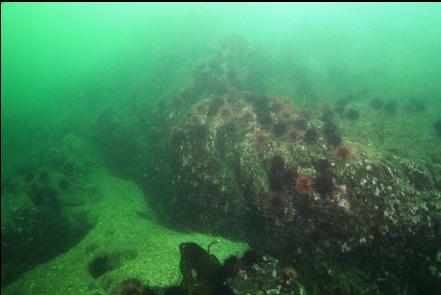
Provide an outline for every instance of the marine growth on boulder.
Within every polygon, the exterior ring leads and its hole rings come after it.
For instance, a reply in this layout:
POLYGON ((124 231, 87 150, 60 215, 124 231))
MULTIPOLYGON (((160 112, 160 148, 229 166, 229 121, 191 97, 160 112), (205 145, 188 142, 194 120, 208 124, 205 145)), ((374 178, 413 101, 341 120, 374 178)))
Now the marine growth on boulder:
MULTIPOLYGON (((440 193, 434 187, 430 176, 423 172, 415 178, 402 167, 414 167, 410 162, 371 151, 346 139, 340 130, 330 108, 306 109, 296 107, 296 97, 280 97, 264 92, 250 83, 256 75, 249 70, 253 65, 243 57, 249 48, 242 44, 238 46, 233 40, 221 49, 221 53, 214 54, 208 64, 222 63, 223 73, 215 72, 208 67, 195 75, 194 84, 183 90, 182 95, 176 99, 185 102, 178 107, 172 103, 166 107, 170 115, 165 123, 168 128, 157 147, 152 165, 166 177, 157 177, 156 184, 147 184, 157 198, 152 203, 171 225, 218 233, 246 240, 255 248, 271 253, 292 265, 312 294, 403 294, 411 289, 411 294, 422 294, 423 290, 435 290, 440 276, 440 219, 440 193), (191 88, 191 97, 185 96, 191 88), (424 187, 418 184, 424 179, 424 187)), ((395 111, 393 102, 386 102, 385 108, 390 114, 395 111)), ((359 113, 351 109, 348 114, 350 120, 358 119, 359 113)), ((377 108, 380 103, 374 100, 373 107, 377 108)))

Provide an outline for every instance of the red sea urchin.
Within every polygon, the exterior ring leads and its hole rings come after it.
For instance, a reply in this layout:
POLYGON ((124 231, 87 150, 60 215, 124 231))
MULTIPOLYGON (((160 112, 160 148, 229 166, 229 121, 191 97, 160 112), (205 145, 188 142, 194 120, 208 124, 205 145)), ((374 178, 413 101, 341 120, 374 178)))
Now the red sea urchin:
POLYGON ((249 111, 245 111, 242 115, 242 118, 243 122, 247 124, 250 123, 255 120, 255 116, 253 112, 249 111))
POLYGON ((201 116, 194 114, 190 117, 189 122, 189 124, 194 127, 196 127, 201 126, 205 124, 205 119, 201 116))
POLYGON ((230 118, 232 114, 232 110, 230 106, 228 104, 224 104, 220 109, 219 112, 220 116, 224 119, 228 119, 230 118))
POLYGON ((304 176, 300 176, 297 178, 295 187, 296 191, 302 194, 305 194, 311 192, 313 188, 313 184, 311 179, 309 176, 303 175, 304 176))
POLYGON ((270 136, 267 132, 263 131, 258 131, 255 138, 255 141, 257 148, 262 148, 266 147, 269 142, 270 138, 270 136))
POLYGON ((285 109, 281 111, 280 116, 281 120, 285 121, 286 122, 290 121, 294 115, 292 109, 285 109))
POLYGON ((336 150, 336 156, 338 160, 343 162, 348 160, 350 158, 351 154, 351 152, 349 148, 345 145, 339 145, 336 150))
POLYGON ((300 133, 295 129, 291 129, 288 133, 288 138, 290 142, 297 142, 300 138, 300 133))
POLYGON ((208 106, 204 104, 199 104, 201 105, 198 105, 196 109, 197 113, 202 115, 207 113, 208 109, 208 106))
POLYGON ((294 267, 290 266, 285 266, 282 270, 282 274, 285 279, 288 280, 294 280, 298 278, 298 272, 294 267))

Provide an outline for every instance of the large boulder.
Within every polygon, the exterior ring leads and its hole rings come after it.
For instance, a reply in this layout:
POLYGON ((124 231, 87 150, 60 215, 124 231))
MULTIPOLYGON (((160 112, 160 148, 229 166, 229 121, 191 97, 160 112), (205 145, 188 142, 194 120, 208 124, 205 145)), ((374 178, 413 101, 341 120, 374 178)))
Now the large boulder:
POLYGON ((1 283, 2 287, 21 276, 24 272, 63 253, 80 241, 94 227, 94 220, 88 213, 88 204, 97 200, 99 193, 96 187, 85 185, 83 179, 97 167, 97 157, 89 143, 73 135, 67 135, 60 146, 38 152, 29 158, 14 174, 6 176, 2 179, 1 210, 1 283))
POLYGON ((161 123, 166 128, 151 160, 151 176, 143 185, 154 193, 152 204, 161 214, 164 220, 175 226, 219 233, 246 240, 255 248, 275 255, 299 273, 299 278, 311 294, 434 294, 439 288, 441 273, 441 193, 434 185, 436 181, 427 169, 414 163, 361 146, 340 134, 337 121, 330 108, 301 109, 293 106, 292 99, 272 96, 252 88, 252 84, 234 82, 249 81, 253 74, 248 63, 241 64, 245 69, 239 71, 238 58, 245 54, 221 54, 244 50, 234 46, 228 50, 224 48, 206 64, 219 66, 196 76, 194 85, 190 86, 167 107, 167 115, 161 123))
POLYGON ((414 163, 391 153, 359 144, 340 131, 350 128, 351 121, 341 119, 331 106, 314 106, 313 97, 308 101, 308 91, 300 99, 313 107, 306 109, 293 104, 299 97, 277 97, 267 91, 274 70, 263 51, 238 38, 233 37, 228 39, 196 68, 193 82, 168 100, 160 103, 154 112, 133 112, 133 101, 124 107, 104 112, 95 126, 95 138, 117 171, 133 178, 143 187, 150 202, 165 223, 179 228, 221 234, 249 242, 252 247, 275 256, 288 267, 295 269, 299 283, 305 285, 308 294, 434 294, 438 291, 441 272, 441 194, 439 188, 441 169, 437 164, 414 163))

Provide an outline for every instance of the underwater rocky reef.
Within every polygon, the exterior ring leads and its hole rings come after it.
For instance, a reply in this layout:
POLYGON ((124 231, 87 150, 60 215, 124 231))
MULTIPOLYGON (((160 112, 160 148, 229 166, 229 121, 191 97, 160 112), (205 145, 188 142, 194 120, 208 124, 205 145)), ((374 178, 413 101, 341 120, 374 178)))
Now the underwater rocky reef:
POLYGON ((118 295, 128 294, 139 295, 176 295, 205 294, 215 295, 252 294, 270 294, 293 295, 302 294, 302 287, 295 283, 298 274, 296 270, 290 267, 281 267, 279 261, 273 257, 267 255, 263 255, 254 250, 248 250, 240 257, 233 255, 227 258, 222 264, 216 256, 210 253, 210 248, 215 242, 211 243, 206 250, 196 243, 192 242, 186 242, 179 245, 180 258, 179 267, 182 276, 182 280, 178 285, 161 288, 149 286, 144 284, 138 279, 130 278, 121 282, 112 290, 111 295, 118 295))
MULTIPOLYGON (((103 108, 98 117, 77 130, 79 137, 68 135, 60 146, 35 155, 11 177, 2 179, 2 203, 15 203, 2 210, 2 286, 15 280, 28 270, 62 253, 76 244, 95 226, 96 221, 87 214, 87 203, 96 201, 99 192, 81 182, 82 177, 102 166, 109 167, 114 174, 134 180, 145 191, 145 198, 156 211, 161 222, 175 229, 202 232, 247 242, 252 249, 240 257, 232 256, 222 262, 207 249, 190 242, 179 245, 182 280, 179 285, 166 288, 148 286, 136 278, 126 277, 111 294, 311 294, 439 294, 441 275, 441 155, 431 161, 416 161, 360 143, 346 133, 368 113, 357 108, 357 100, 370 92, 366 90, 354 91, 349 98, 322 105, 316 103, 312 85, 305 79, 296 80, 296 92, 291 96, 273 95, 266 83, 277 70, 266 58, 267 53, 238 37, 227 38, 195 67, 193 78, 188 84, 152 109, 145 105, 141 96, 129 97, 118 106, 103 108), (296 104, 310 98, 313 104, 296 104)), ((98 280, 139 254, 126 250, 96 255, 83 267, 94 280, 98 280)), ((427 109, 420 101, 411 99, 403 106, 392 99, 372 98, 368 108, 376 115, 395 117, 402 111, 412 114, 423 114, 427 109)), ((438 137, 441 129, 441 121, 435 121, 431 129, 438 137)), ((379 137, 387 137, 385 131, 378 127, 379 137)))
MULTIPOLYGON (((140 184, 154 196, 152 203, 164 221, 175 227, 188 228, 245 240, 256 250, 273 255, 296 272, 296 280, 305 286, 307 294, 434 294, 439 290, 441 274, 441 202, 439 170, 395 156, 370 149, 346 139, 339 126, 337 112, 329 106, 310 108, 295 107, 292 97, 278 97, 265 92, 262 86, 256 65, 246 58, 253 52, 242 40, 230 39, 196 71, 193 84, 186 88, 169 103, 160 106, 161 124, 147 127, 157 140, 151 151, 155 155, 133 171, 140 184), (153 171, 142 177, 135 171, 153 171)), ((397 111, 395 101, 382 102, 372 101, 373 108, 384 108, 385 112, 393 114, 397 111)), ((360 113, 350 108, 346 113, 348 121, 358 120, 360 113)), ((406 106, 409 111, 423 111, 423 106, 406 106)))
POLYGON ((2 186, 1 259, 1 283, 2 287, 19 278, 24 272, 61 254, 77 244, 93 227, 95 222, 87 213, 87 205, 96 200, 97 193, 94 188, 81 183, 81 178, 94 170, 97 165, 97 159, 96 155, 91 154, 90 143, 70 134, 59 147, 41 151, 31 157, 18 169, 14 175, 4 179, 2 186), (90 153, 83 153, 86 149, 90 153))

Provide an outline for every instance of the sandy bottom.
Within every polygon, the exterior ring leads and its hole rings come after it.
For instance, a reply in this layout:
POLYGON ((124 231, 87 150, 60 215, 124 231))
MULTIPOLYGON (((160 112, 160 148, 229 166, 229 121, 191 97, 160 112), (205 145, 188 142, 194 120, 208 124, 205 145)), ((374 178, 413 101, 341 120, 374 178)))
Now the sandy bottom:
POLYGON ((153 211, 144 199, 142 191, 133 182, 111 176, 107 171, 101 171, 88 177, 84 180, 89 186, 97 188, 96 192, 99 196, 94 203, 87 204, 87 209, 97 222, 96 226, 76 245, 63 254, 26 272, 21 278, 15 281, 2 290, 2 294, 91 294, 95 295, 108 294, 124 279, 136 278, 152 286, 165 286, 179 283, 180 279, 179 264, 180 257, 178 247, 179 243, 191 241, 195 242, 206 248, 212 241, 219 240, 216 244, 211 247, 211 251, 221 260, 233 254, 241 254, 247 247, 246 243, 235 242, 219 237, 196 233, 184 233, 175 231, 165 227, 158 222, 153 211), (98 254, 120 253, 122 257, 118 267, 96 279, 92 278, 88 270, 88 265, 98 254))

